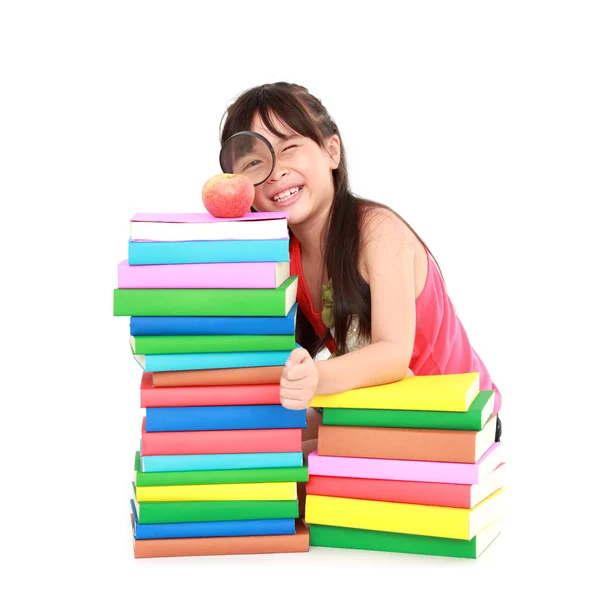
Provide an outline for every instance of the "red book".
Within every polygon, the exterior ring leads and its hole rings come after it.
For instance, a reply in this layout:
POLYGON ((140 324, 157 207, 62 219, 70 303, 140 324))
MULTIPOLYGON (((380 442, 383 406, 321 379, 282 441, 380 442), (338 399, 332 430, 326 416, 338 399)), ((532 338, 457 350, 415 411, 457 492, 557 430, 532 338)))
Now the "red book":
POLYGON ((280 400, 280 384, 217 385, 166 387, 153 387, 153 372, 143 372, 140 389, 141 397, 141 407, 212 406, 254 405, 279 404, 280 400))
POLYGON ((340 497, 401 503, 464 508, 471 508, 504 486, 504 463, 501 463, 493 472, 488 475, 478 484, 459 484, 424 482, 368 479, 311 475, 306 486, 306 493, 312 495, 340 497))
POLYGON ((258 453, 285 452, 302 452, 302 429, 281 429, 202 431, 152 432, 146 432, 144 416, 142 423, 142 455, 217 454, 258 453))

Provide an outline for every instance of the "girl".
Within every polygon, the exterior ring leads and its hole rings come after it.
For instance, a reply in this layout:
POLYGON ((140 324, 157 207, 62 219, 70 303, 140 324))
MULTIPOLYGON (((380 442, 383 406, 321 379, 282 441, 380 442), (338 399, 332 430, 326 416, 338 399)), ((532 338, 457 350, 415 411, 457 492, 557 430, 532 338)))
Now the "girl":
MULTIPOLYGON (((239 131, 255 131, 268 139, 275 151, 275 166, 269 178, 255 189, 254 209, 260 211, 286 211, 289 216, 291 272, 299 277, 296 339, 302 347, 291 352, 281 379, 281 403, 289 409, 307 409, 307 427, 304 431, 304 454, 315 449, 321 414, 308 405, 315 394, 328 394, 401 380, 408 374, 420 375, 479 372, 481 389, 495 389, 495 414, 501 408, 501 397, 485 366, 473 348, 448 296, 440 271, 426 244, 402 218, 386 206, 360 198, 350 191, 344 148, 338 128, 321 102, 300 85, 275 82, 247 90, 227 109, 221 135, 221 143, 239 131), (326 348, 333 354, 329 360, 314 361, 315 354, 326 348)), ((499 419, 495 439, 501 438, 499 419)))

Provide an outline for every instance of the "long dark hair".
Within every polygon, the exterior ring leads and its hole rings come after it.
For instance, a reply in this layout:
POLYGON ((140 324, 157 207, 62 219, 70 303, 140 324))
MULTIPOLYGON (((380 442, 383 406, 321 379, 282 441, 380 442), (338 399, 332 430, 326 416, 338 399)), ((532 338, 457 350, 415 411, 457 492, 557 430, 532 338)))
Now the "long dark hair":
MULTIPOLYGON (((360 197, 350 192, 346 156, 340 133, 337 126, 321 102, 304 87, 284 82, 279 82, 255 87, 243 92, 227 110, 223 116, 221 134, 221 143, 237 132, 250 129, 254 116, 258 115, 267 128, 280 139, 284 135, 274 126, 272 117, 276 116, 299 134, 316 142, 321 148, 325 148, 326 141, 333 135, 339 136, 341 149, 339 166, 333 171, 334 197, 324 232, 324 263, 333 284, 335 342, 339 353, 348 352, 346 338, 353 314, 358 315, 359 335, 371 336, 371 301, 369 285, 360 274, 358 269, 361 240, 361 228, 369 211, 375 208, 383 208, 393 213, 405 223, 429 252, 429 248, 404 219, 387 206, 360 197)), ((314 356, 325 347, 331 336, 318 337, 304 314, 298 309, 296 333, 296 340, 314 356)))

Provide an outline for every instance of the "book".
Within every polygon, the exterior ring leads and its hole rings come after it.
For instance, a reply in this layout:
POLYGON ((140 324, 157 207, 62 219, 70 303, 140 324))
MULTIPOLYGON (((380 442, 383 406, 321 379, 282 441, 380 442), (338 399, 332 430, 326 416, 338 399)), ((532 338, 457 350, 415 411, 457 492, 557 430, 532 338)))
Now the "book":
POLYGON ((142 408, 180 406, 229 406, 252 405, 280 405, 280 391, 279 378, 276 383, 257 384, 187 386, 157 387, 153 385, 153 373, 143 371, 140 389, 140 402, 142 408))
POLYGON ((474 484, 480 482, 502 462, 502 447, 500 442, 495 442, 479 461, 473 464, 469 463, 453 463, 426 461, 332 457, 319 456, 315 450, 308 455, 309 476, 316 475, 322 475, 340 477, 353 477, 369 479, 384 479, 414 481, 427 481, 445 483, 455 483, 474 484))
POLYGON ((493 412, 494 406, 494 390, 481 391, 466 412, 412 410, 360 409, 323 408, 323 424, 335 426, 386 427, 420 428, 429 429, 481 430, 493 412))
POLYGON ((306 495, 305 519, 307 523, 402 533, 469 540, 504 515, 504 490, 500 489, 471 509, 375 501, 310 495, 306 495))
POLYGON ((140 457, 140 465, 143 473, 189 472, 205 472, 208 479, 211 471, 225 479, 229 471, 237 472, 243 470, 257 470, 266 472, 277 469, 297 468, 303 466, 303 454, 300 450, 296 452, 265 452, 245 453, 197 454, 145 455, 140 457))
POLYGON ((198 501, 166 502, 139 502, 134 494, 134 501, 139 523, 175 523, 264 519, 297 518, 299 515, 298 500, 262 500, 198 501))
POLYGON ((286 316, 296 302, 298 282, 297 276, 292 276, 277 288, 271 289, 114 289, 114 316, 223 316, 227 317, 240 316, 286 316))
POLYGON ((268 452, 302 452, 302 429, 273 429, 206 431, 147 432, 145 425, 146 418, 142 417, 142 434, 141 449, 142 455, 197 454, 234 454, 268 452))
POLYGON ((168 335, 144 336, 130 336, 130 344, 134 353, 147 355, 176 354, 251 352, 282 351, 291 351, 296 347, 295 336, 291 335, 185 335, 174 336, 168 335))
POLYGON ((285 335, 294 334, 298 304, 294 303, 287 315, 278 317, 184 317, 152 317, 134 316, 130 317, 130 335, 137 335, 285 335))
POLYGON ((140 451, 135 453, 134 472, 134 482, 137 487, 152 486, 164 486, 211 484, 242 483, 287 482, 308 482, 308 467, 306 462, 296 467, 268 468, 255 468, 220 470, 177 471, 161 472, 145 472, 141 470, 141 462, 140 451))
POLYGON ((324 395, 317 395, 312 400, 310 406, 324 408, 341 408, 448 411, 466 412, 479 392, 479 373, 465 373, 461 374, 427 375, 421 376, 407 376, 400 381, 382 385, 355 389, 336 394, 324 395))
POLYGON ((290 262, 288 237, 284 239, 258 240, 240 240, 153 242, 128 241, 128 265, 166 265, 200 263, 235 263, 258 262, 290 262))
POLYGON ((306 410, 290 410, 280 404, 276 405, 236 406, 232 407, 224 406, 185 407, 146 408, 146 431, 151 432, 163 431, 232 430, 283 429, 306 428, 306 410))
POLYGON ((284 281, 290 277, 290 262, 285 262, 274 263, 270 262, 256 263, 216 263, 161 265, 131 265, 125 260, 118 264, 118 288, 270 288, 275 288, 280 286, 284 281))
POLYGON ((493 471, 476 484, 461 484, 357 478, 312 475, 306 487, 306 493, 313 495, 343 497, 370 500, 462 508, 471 508, 504 486, 505 479, 504 462, 493 471))
POLYGON ((327 426, 320 425, 318 432, 318 455, 325 456, 390 459, 460 463, 476 463, 492 445, 495 439, 497 415, 493 415, 481 431, 459 430, 421 429, 327 426))
POLYGON ((243 367, 271 366, 284 365, 290 354, 290 349, 285 351, 229 352, 182 354, 133 354, 134 359, 145 371, 152 372, 186 370, 217 369, 225 369, 243 367))
POLYGON ((264 367, 246 367, 226 369, 195 370, 185 371, 173 371, 152 373, 152 382, 154 387, 180 387, 201 386, 274 384, 279 385, 284 369, 283 365, 264 367))
POLYGON ((134 536, 135 540, 146 539, 158 539, 204 537, 223 537, 265 535, 279 535, 295 533, 295 522, 294 518, 282 519, 274 519, 227 521, 174 523, 138 524, 135 509, 135 503, 130 499, 130 505, 134 521, 134 536))
POLYGON ((393 552, 413 554, 476 559, 488 548, 501 532, 502 526, 502 519, 498 519, 469 540, 447 538, 350 528, 311 524, 310 529, 310 546, 393 552))
POLYGON ((130 240, 135 241, 189 241, 212 240, 240 240, 277 239, 289 236, 287 225, 287 212, 250 212, 243 216, 235 218, 218 218, 206 213, 136 213, 130 220, 130 240))
POLYGON ((220 501, 237 500, 241 501, 262 500, 297 500, 297 486, 295 482, 262 482, 259 483, 196 484, 192 485, 169 485, 136 487, 136 497, 139 502, 153 502, 220 501))
MULTIPOLYGON (((190 556, 229 555, 309 552, 309 532, 301 520, 297 520, 295 525, 296 533, 287 535, 253 535, 234 537, 207 537, 187 538, 153 539, 133 540, 134 558, 179 557, 190 556)), ((134 520, 131 514, 132 525, 134 520)))

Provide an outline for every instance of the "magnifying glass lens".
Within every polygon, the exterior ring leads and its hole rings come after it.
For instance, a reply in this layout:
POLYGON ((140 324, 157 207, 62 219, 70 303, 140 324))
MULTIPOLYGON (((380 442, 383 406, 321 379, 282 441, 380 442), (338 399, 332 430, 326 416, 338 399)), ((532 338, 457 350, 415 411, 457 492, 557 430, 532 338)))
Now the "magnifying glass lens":
POLYGON ((259 185, 267 179, 273 170, 273 153, 266 140, 254 134, 248 132, 235 135, 226 140, 221 149, 220 160, 222 170, 227 173, 246 175, 254 185, 259 185))

